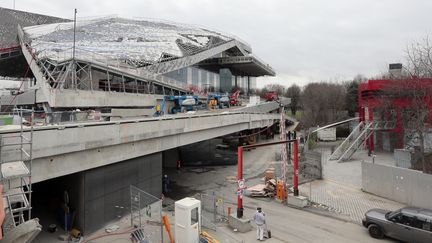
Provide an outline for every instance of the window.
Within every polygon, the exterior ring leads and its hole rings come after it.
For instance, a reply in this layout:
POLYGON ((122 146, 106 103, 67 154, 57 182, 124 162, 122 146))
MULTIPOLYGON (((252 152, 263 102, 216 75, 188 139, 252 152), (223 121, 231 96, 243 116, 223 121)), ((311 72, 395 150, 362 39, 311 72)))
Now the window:
POLYGON ((386 218, 392 221, 397 222, 398 222, 401 215, 400 212, 400 210, 396 210, 398 211, 389 212, 386 216, 386 218))
POLYGON ((422 229, 427 231, 431 231, 432 233, 432 222, 428 222, 424 221, 423 223, 422 221, 422 229))
POLYGON ((414 227, 414 221, 415 221, 413 217, 410 217, 406 215, 402 214, 398 217, 398 221, 397 222, 401 224, 405 224, 403 225, 414 227))
POLYGON ((199 216, 198 211, 198 207, 197 207, 191 210, 191 225, 193 225, 197 223, 198 223, 198 218, 199 216))
POLYGON ((421 229, 427 231, 431 231, 431 222, 429 222, 425 219, 419 218, 414 218, 413 223, 413 227, 421 229))

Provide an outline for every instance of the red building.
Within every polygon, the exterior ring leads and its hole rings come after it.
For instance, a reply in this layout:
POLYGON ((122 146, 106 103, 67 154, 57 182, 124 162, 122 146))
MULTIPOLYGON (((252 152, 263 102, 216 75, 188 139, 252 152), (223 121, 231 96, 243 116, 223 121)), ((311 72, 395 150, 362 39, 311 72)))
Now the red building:
POLYGON ((407 141, 404 142, 406 129, 410 127, 407 123, 409 122, 408 116, 420 108, 427 112, 427 117, 424 119, 429 122, 432 121, 432 79, 420 78, 411 78, 409 79, 402 79, 392 80, 388 79, 376 80, 369 80, 364 83, 360 83, 358 89, 358 102, 360 122, 374 122, 373 127, 375 130, 368 139, 367 143, 368 147, 371 151, 380 150, 387 150, 383 147, 387 147, 391 151, 396 148, 403 148, 407 141))

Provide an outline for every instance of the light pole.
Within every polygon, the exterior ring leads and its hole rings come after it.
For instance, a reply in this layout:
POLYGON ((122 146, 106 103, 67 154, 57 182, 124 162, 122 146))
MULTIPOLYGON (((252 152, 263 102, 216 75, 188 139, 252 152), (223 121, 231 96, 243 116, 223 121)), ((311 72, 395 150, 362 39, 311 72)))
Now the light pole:
POLYGON ((74 12, 74 22, 73 37, 73 61, 75 61, 75 49, 76 33, 76 18, 77 10, 75 7, 74 12))
POLYGON ((73 36, 73 48, 72 65, 72 70, 73 68, 72 77, 72 82, 75 89, 77 88, 76 79, 76 72, 75 55, 75 51, 76 33, 76 18, 77 10, 75 7, 74 12, 74 19, 73 36))

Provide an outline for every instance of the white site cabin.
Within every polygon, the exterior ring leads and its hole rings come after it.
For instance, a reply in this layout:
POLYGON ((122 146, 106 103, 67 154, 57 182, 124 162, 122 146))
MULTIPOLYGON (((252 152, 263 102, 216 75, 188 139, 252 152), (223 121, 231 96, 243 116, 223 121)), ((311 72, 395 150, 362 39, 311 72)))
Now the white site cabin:
POLYGON ((194 198, 187 197, 175 202, 175 243, 199 243, 199 236, 201 229, 201 201, 194 198))

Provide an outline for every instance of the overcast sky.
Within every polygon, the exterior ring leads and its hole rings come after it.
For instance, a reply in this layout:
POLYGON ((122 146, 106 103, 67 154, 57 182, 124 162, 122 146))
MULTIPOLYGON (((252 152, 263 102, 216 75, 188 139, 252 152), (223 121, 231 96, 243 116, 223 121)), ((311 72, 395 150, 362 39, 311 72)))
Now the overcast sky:
MULTIPOLYGON (((432 0, 253 0, 116 0, 66 0, 15 0, 16 9, 67 18, 73 18, 73 8, 78 8, 78 17, 116 14, 122 17, 144 17, 161 19, 184 23, 197 24, 238 36, 252 46, 253 53, 273 67, 278 75, 274 78, 261 78, 258 87, 271 82, 279 82, 285 85, 296 83, 303 85, 307 82, 325 80, 347 80, 358 74, 373 76, 386 70, 389 62, 404 62, 404 51, 408 43, 421 39, 432 32, 432 0)), ((0 7, 13 8, 13 0, 0 0, 0 7)))

